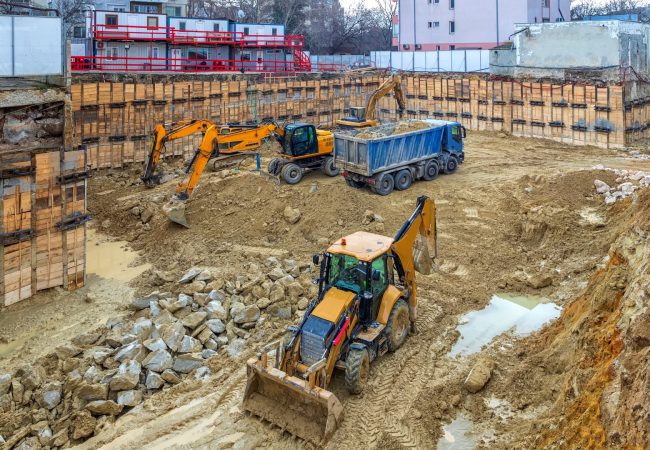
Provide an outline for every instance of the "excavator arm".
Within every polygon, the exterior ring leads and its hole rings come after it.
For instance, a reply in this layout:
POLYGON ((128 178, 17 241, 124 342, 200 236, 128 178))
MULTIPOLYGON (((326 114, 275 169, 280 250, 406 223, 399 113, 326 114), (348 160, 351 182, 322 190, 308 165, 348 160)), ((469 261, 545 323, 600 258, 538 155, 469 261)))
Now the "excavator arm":
POLYGON ((376 108, 377 102, 392 90, 398 105, 398 110, 400 117, 405 109, 405 100, 401 85, 401 77, 398 75, 392 75, 370 95, 366 107, 366 114, 365 119, 368 121, 372 121, 376 119, 376 108))
POLYGON ((159 176, 154 174, 157 168, 166 142, 188 136, 197 133, 205 133, 208 128, 214 124, 207 120, 193 120, 180 122, 168 131, 162 123, 155 126, 153 133, 153 139, 149 154, 145 164, 144 172, 141 178, 145 184, 150 187, 159 183, 159 176))
POLYGON ((392 253, 396 256, 395 265, 399 276, 409 294, 409 308, 412 314, 410 319, 415 321, 415 314, 417 303, 415 276, 415 270, 426 275, 433 271, 433 260, 437 254, 437 236, 435 202, 426 196, 420 196, 417 200, 417 205, 414 212, 398 231, 391 247, 392 253))

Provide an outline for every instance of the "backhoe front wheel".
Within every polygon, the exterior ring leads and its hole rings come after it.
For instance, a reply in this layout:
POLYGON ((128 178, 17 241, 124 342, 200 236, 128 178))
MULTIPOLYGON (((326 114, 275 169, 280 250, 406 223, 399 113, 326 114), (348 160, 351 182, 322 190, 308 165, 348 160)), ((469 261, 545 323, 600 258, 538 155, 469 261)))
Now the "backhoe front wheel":
POLYGON ((400 299, 394 305, 390 314, 386 328, 388 350, 392 352, 396 351, 404 342, 408 334, 410 318, 408 306, 405 301, 400 299))
POLYGON ((340 171, 340 170, 335 164, 335 162, 334 157, 327 157, 323 162, 322 169, 323 173, 329 177, 333 177, 339 175, 340 171))
POLYGON ((352 394, 360 394, 363 390, 367 382, 369 374, 369 369, 370 361, 368 351, 365 349, 350 349, 346 360, 345 379, 348 391, 352 394))
POLYGON ((282 161, 278 158, 274 158, 269 162, 268 167, 268 171, 270 175, 276 176, 280 174, 282 168, 281 163, 282 161))
POLYGON ((303 172, 301 168, 297 165, 293 163, 290 163, 285 165, 282 169, 281 174, 285 182, 291 185, 297 184, 301 180, 303 176, 303 172))

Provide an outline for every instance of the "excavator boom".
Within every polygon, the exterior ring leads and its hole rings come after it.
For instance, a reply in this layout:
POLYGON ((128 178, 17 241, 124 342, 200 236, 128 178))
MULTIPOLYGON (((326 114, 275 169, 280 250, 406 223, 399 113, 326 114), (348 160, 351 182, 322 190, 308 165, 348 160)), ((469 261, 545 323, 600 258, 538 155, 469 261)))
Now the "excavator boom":
POLYGON ((352 116, 337 120, 337 125, 350 128, 370 127, 379 125, 376 119, 376 108, 378 101, 390 92, 393 91, 398 107, 398 113, 401 118, 406 105, 404 94, 401 85, 401 78, 398 74, 393 74, 378 87, 369 97, 365 108, 361 107, 351 108, 352 116))

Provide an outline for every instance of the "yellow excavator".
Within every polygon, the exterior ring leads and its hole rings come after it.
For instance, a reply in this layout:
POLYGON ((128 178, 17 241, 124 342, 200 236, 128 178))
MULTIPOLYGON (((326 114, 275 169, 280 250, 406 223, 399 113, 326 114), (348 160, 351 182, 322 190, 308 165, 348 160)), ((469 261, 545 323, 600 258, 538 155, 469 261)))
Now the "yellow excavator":
POLYGON ((246 363, 248 378, 243 401, 243 408, 305 440, 320 445, 331 436, 342 419, 343 407, 333 392, 327 390, 335 369, 343 370, 347 387, 352 394, 359 394, 368 380, 370 363, 379 356, 399 349, 415 326, 418 305, 415 271, 425 274, 431 273, 436 252, 436 219, 434 202, 424 195, 417 199, 416 209, 393 238, 366 232, 357 232, 335 241, 323 255, 315 255, 313 263, 320 266, 317 297, 310 303, 300 324, 289 328, 289 333, 283 340, 269 344, 246 363))
POLYGON ((153 141, 142 179, 147 186, 153 186, 161 180, 156 173, 165 142, 198 133, 203 133, 203 138, 186 169, 189 179, 178 185, 175 198, 163 207, 168 218, 174 222, 189 228, 185 215, 185 201, 189 199, 208 163, 212 160, 213 169, 220 170, 238 163, 243 159, 254 155, 262 145, 264 139, 273 136, 281 143, 281 156, 272 160, 269 166, 272 175, 280 175, 288 184, 298 183, 306 171, 319 168, 329 176, 336 176, 339 172, 334 164, 333 151, 333 134, 329 131, 317 130, 314 125, 303 123, 295 123, 287 125, 283 128, 272 122, 255 125, 220 126, 205 120, 183 122, 168 132, 162 124, 155 127, 153 141))
POLYGON ((405 99, 401 85, 401 77, 394 73, 371 94, 365 107, 350 107, 350 116, 339 119, 336 122, 337 126, 344 128, 350 128, 373 127, 379 124, 376 118, 376 110, 377 102, 392 90, 396 101, 398 105, 398 112, 400 119, 406 107, 405 99))

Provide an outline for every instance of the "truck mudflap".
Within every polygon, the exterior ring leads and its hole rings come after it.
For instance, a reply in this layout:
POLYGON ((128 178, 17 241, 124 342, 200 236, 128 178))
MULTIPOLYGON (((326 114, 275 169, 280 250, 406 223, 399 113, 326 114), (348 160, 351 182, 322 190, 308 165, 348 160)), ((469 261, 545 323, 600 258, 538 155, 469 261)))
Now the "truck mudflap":
POLYGON ((317 386, 310 386, 309 381, 288 375, 284 372, 268 364, 266 358, 250 358, 247 363, 247 371, 248 379, 244 395, 243 406, 245 410, 270 422, 300 438, 318 445, 322 444, 330 438, 342 420, 343 410, 341 403, 333 393, 317 386))

